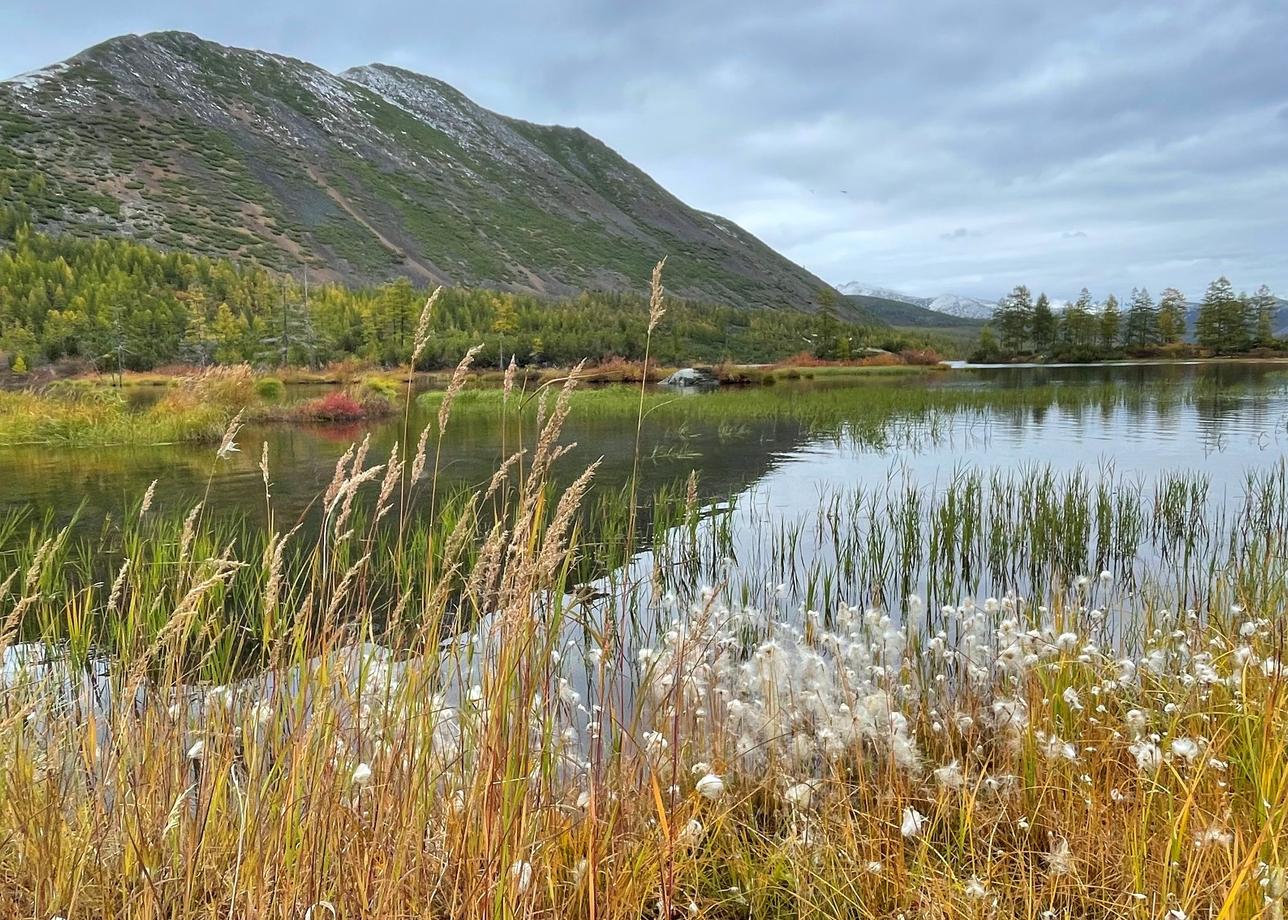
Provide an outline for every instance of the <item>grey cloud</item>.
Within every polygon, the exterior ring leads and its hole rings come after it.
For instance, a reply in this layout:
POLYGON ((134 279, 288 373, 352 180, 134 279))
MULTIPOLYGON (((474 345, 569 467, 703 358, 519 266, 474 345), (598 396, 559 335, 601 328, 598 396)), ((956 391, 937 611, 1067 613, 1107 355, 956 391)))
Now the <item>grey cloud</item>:
POLYGON ((857 279, 928 294, 950 291, 992 297, 1021 281, 1057 297, 1073 297, 1084 284, 1098 291, 1174 285, 1196 292, 1219 272, 1250 289, 1263 282, 1288 292, 1288 83, 1282 75, 1288 6, 1276 0, 1159 0, 1042 4, 1012 0, 967 5, 947 0, 908 4, 711 0, 635 2, 476 0, 468 4, 398 0, 368 3, 241 0, 183 6, 160 0, 5 0, 7 27, 0 30, 0 58, 12 71, 36 68, 119 32, 182 27, 222 42, 278 50, 336 70, 380 59, 444 78, 490 108, 534 120, 578 125, 599 136, 691 204, 729 216, 830 281, 857 279))

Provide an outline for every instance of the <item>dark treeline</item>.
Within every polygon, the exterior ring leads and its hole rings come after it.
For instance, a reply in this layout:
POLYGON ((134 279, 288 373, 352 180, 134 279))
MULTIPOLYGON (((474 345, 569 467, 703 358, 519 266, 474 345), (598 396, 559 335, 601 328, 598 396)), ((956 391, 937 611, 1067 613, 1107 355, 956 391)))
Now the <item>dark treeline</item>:
MULTIPOLYGON (((388 366, 406 363, 427 292, 403 280, 361 290, 336 284, 305 284, 255 266, 160 249, 122 240, 85 240, 37 233, 16 222, 2 228, 8 236, 0 241, 0 353, 17 372, 42 362, 76 358, 102 368, 147 369, 170 363, 208 364, 249 362, 264 365, 320 365, 352 358, 388 366)), ((445 289, 432 314, 432 340, 419 365, 426 369, 453 365, 470 345, 485 344, 477 362, 493 366, 513 354, 523 364, 567 365, 586 358, 643 358, 648 314, 647 299, 633 293, 591 292, 560 300, 487 290, 445 289)), ((864 327, 840 321, 830 309, 811 316, 791 310, 747 309, 669 298, 666 321, 653 336, 652 355, 661 362, 772 361, 807 351, 821 357, 846 357, 867 345, 895 350, 921 344, 888 327, 864 327)))
POLYGON ((1187 329, 1188 304, 1183 294, 1175 288, 1165 289, 1156 303, 1146 289, 1134 290, 1125 305, 1112 294, 1098 305, 1085 287, 1077 300, 1062 310, 1055 310, 1044 293, 1034 301, 1028 288, 1020 285, 999 301, 992 324, 982 332, 973 360, 999 360, 1035 356, 1064 361, 1084 361, 1156 354, 1183 346, 1191 330, 1194 344, 1215 354, 1240 354, 1256 349, 1282 349, 1285 343, 1275 337, 1275 318, 1280 304, 1264 284, 1252 295, 1235 293, 1229 280, 1222 276, 1208 286, 1193 330, 1187 329))

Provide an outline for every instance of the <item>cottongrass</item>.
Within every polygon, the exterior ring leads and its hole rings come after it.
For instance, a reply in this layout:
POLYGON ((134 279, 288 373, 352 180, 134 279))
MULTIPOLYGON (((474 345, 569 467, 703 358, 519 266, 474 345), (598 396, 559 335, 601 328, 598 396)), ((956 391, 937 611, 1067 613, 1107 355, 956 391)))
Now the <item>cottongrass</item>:
POLYGON ((1135 672, 1124 681, 1123 656, 1070 624, 1087 611, 1053 605, 1052 622, 1019 627, 1035 611, 1023 601, 960 606, 950 642, 921 646, 881 610, 846 609, 831 627, 793 625, 790 614, 739 608, 713 590, 690 609, 662 599, 673 618, 656 643, 624 657, 586 655, 606 633, 599 619, 570 622, 546 603, 482 624, 440 656, 403 658, 370 645, 323 644, 308 659, 283 659, 286 673, 192 692, 151 680, 135 686, 131 699, 179 693, 177 706, 103 704, 129 689, 113 667, 77 693, 56 663, 11 665, 0 743, 6 778, 0 867, 11 901, 27 915, 134 916, 140 903, 154 916, 299 916, 312 904, 329 903, 340 916, 402 916, 425 905, 447 917, 553 912, 575 916, 639 916, 663 906, 701 916, 774 915, 1043 916, 1275 915, 1281 907, 1288 764, 1280 637, 1271 624, 1249 636, 1184 614, 1158 612, 1157 642, 1134 650, 1135 672), (1161 647, 1171 665, 1160 673, 1140 664, 1161 647), (1017 642, 1027 651, 1019 668, 1006 653, 1017 642), (1066 703, 1070 687, 1086 702, 1080 709, 1066 703))

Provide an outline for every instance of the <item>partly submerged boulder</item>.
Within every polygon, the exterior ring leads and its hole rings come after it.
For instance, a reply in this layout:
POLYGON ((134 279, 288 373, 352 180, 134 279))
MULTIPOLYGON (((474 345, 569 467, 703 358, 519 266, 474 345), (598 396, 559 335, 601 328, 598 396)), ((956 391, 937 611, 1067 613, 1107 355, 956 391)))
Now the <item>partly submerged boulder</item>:
POLYGON ((719 381, 710 369, 689 367, 680 369, 660 382, 661 386, 684 388, 713 388, 719 385, 719 381))

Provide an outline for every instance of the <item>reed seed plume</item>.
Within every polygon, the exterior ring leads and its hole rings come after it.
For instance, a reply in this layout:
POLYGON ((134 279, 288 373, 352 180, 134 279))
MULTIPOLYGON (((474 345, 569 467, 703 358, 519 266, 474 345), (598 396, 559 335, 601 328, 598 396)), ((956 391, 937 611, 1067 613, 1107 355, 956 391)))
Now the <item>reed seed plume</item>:
POLYGON ((328 509, 332 507, 339 492, 348 476, 357 446, 351 443, 344 453, 337 462, 334 471, 333 476, 323 496, 323 506, 328 509))
POLYGON ((410 469, 410 482, 417 483, 423 475, 427 459, 427 445, 431 427, 427 424, 422 430, 418 440, 416 449, 410 469))
POLYGON ((426 301, 417 322, 413 338, 413 348, 410 363, 413 372, 429 341, 429 329, 432 319, 433 309, 442 291, 442 286, 437 286, 426 301))
POLYGON ((150 484, 144 493, 140 506, 138 515, 140 520, 144 518, 150 510, 152 505, 158 480, 154 479, 150 484))
POLYGON ((647 331, 651 334, 656 328, 665 314, 664 295, 664 290, 662 282, 662 274, 666 261, 665 256, 653 268, 650 284, 649 317, 647 331))
POLYGON ((445 431, 451 414, 452 405, 464 387, 466 382, 469 370, 475 357, 483 346, 479 344, 472 347, 468 350, 455 369, 441 402, 438 413, 439 434, 441 438, 445 431))
POLYGON ((222 460, 229 460, 233 454, 239 452, 239 447, 235 441, 243 425, 245 410, 239 410, 229 422, 222 436, 220 446, 217 451, 217 457, 222 460))
POLYGON ((515 380, 517 372, 517 360, 516 356, 512 354, 511 359, 507 367, 504 375, 502 392, 504 401, 508 402, 515 384, 515 380))

